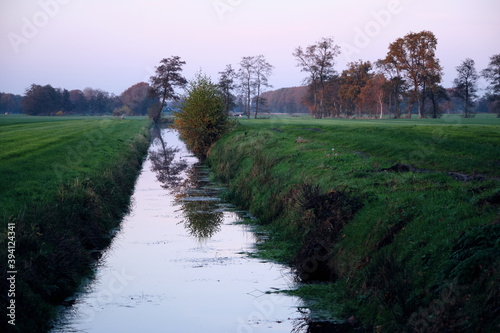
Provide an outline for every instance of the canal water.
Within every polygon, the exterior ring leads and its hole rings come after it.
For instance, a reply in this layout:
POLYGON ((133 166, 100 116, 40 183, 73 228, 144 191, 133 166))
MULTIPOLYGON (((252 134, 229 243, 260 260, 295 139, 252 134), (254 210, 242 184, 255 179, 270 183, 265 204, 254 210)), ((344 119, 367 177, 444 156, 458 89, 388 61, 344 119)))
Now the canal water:
POLYGON ((208 180, 208 171, 187 150, 174 131, 163 129, 153 142, 136 184, 131 211, 123 220, 120 229, 96 267, 95 277, 85 285, 62 313, 52 332, 89 332, 290 332, 296 330, 303 316, 298 309, 301 305, 300 299, 275 292, 293 287, 293 278, 289 268, 270 262, 265 262, 247 255, 255 250, 256 236, 248 226, 241 224, 242 214, 219 198, 220 189, 208 180))

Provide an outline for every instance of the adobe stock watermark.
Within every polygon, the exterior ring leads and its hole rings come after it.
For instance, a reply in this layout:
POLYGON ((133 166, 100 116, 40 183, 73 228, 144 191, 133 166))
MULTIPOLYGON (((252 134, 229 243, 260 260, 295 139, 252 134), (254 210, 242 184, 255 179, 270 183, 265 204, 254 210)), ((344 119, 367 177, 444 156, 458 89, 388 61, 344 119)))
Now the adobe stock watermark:
POLYGON ((89 300, 88 305, 81 310, 82 323, 91 323, 95 318, 97 313, 101 311, 114 301, 117 295, 121 294, 131 282, 135 280, 136 277, 126 273, 124 268, 120 271, 114 269, 111 273, 112 277, 108 279, 105 289, 98 292, 89 300))
POLYGON ((385 8, 378 10, 371 11, 370 15, 372 19, 365 24, 363 28, 357 27, 355 29, 355 34, 352 43, 339 43, 343 51, 342 55, 349 61, 356 59, 363 49, 367 48, 372 43, 373 39, 380 35, 382 31, 390 25, 394 17, 402 12, 404 8, 400 0, 389 0, 385 8))
POLYGON ((146 73, 142 80, 144 82, 150 82, 151 77, 156 75, 156 68, 149 66, 147 66, 144 68, 146 73))
POLYGON ((63 175, 74 170, 76 168, 80 167, 87 157, 95 147, 101 144, 104 140, 106 135, 114 132, 116 128, 116 123, 109 119, 99 120, 99 127, 94 130, 85 133, 86 140, 82 140, 76 145, 67 148, 65 158, 53 163, 52 167, 55 176, 58 181, 62 183, 64 179, 63 175))
POLYGON ((47 26, 51 20, 60 12, 62 6, 67 4, 72 0, 39 0, 38 3, 40 9, 33 14, 30 18, 24 16, 20 19, 21 25, 19 33, 10 31, 7 36, 14 52, 17 54, 20 52, 20 46, 27 44, 39 34, 40 30, 47 26))
POLYGON ((259 322, 264 322, 267 320, 273 319, 273 315, 276 311, 276 307, 287 303, 287 296, 280 294, 273 293, 271 294, 267 294, 263 293, 261 296, 265 296, 267 297, 260 298, 260 295, 253 300, 252 304, 255 310, 248 314, 247 318, 237 317, 238 325, 236 329, 236 333, 250 333, 254 332, 254 328, 252 327, 252 323, 259 322))
POLYGON ((244 2, 244 0, 213 0, 212 4, 218 16, 221 21, 224 21, 226 13, 231 12, 232 12, 244 2))

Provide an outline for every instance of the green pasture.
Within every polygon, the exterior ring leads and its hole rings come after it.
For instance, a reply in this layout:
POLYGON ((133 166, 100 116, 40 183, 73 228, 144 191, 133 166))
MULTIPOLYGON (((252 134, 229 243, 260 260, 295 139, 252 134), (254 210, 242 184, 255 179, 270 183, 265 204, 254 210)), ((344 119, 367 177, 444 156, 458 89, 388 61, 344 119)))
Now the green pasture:
POLYGON ((4 218, 13 215, 19 214, 23 207, 37 201, 42 202, 48 197, 53 195, 61 184, 79 177, 83 178, 103 167, 121 153, 148 122, 143 118, 136 120, 123 120, 106 117, 38 117, 16 116, 0 116, 0 205, 1 209, 0 213, 4 218))
POLYGON ((268 119, 240 120, 240 125, 221 139, 211 151, 209 162, 219 180, 228 184, 227 196, 237 204, 251 211, 269 234, 268 240, 259 245, 263 256, 291 263, 300 271, 301 261, 312 270, 319 267, 330 274, 330 284, 308 284, 293 293, 303 296, 317 318, 340 320, 353 316, 367 328, 380 327, 382 332, 426 330, 446 322, 452 330, 465 331, 482 326, 490 328, 500 324, 494 314, 495 305, 500 301, 499 289, 500 225, 494 222, 500 218, 500 119, 489 115, 479 115, 468 120, 457 116, 445 116, 441 119, 385 119, 379 120, 313 119, 309 117, 272 117, 268 119), (350 220, 340 220, 341 231, 326 226, 345 212, 355 212, 350 220), (336 193, 341 208, 330 209, 329 193, 336 193), (438 313, 433 313, 435 304, 449 304, 438 313), (318 260, 314 254, 319 245, 324 253, 318 260), (403 169, 394 168, 399 164, 403 169))
MULTIPOLYGON (((110 243, 110 230, 119 226, 122 217, 127 211, 134 183, 149 145, 148 122, 145 118, 120 120, 109 117, 48 117, 0 116, 0 242, 0 257, 7 258, 7 240, 15 237, 15 252, 10 249, 9 255, 15 259, 15 269, 19 271, 16 281, 17 322, 13 332, 45 332, 50 329, 51 320, 57 315, 57 307, 77 290, 83 278, 92 275, 92 265, 96 259, 95 255, 110 243), (7 222, 10 226, 11 233, 7 234, 7 222)), ((0 272, 7 272, 5 259, 0 265, 0 272)), ((5 291, 7 279, 0 280, 0 288, 5 291)), ((6 330, 6 323, 3 319, 0 323, 0 331, 6 330)), ((7 300, 1 297, 0 304, 5 309, 7 300)))
POLYGON ((392 162, 411 164, 416 167, 434 170, 500 176, 500 118, 487 114, 468 119, 458 116, 445 116, 441 119, 386 119, 360 120, 338 119, 313 119, 309 117, 273 117, 269 119, 247 120, 240 120, 241 125, 264 133, 275 128, 286 133, 287 136, 295 136, 307 142, 303 145, 321 145, 325 151, 334 149, 338 152, 349 152, 380 159, 380 163, 390 164, 392 162))

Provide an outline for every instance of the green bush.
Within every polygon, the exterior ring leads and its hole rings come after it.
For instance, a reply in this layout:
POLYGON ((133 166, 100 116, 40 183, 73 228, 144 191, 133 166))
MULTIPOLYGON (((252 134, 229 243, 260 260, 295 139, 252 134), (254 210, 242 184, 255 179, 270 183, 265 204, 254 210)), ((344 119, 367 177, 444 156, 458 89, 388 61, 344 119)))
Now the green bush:
POLYGON ((187 90, 187 94, 178 112, 174 112, 175 118, 173 127, 179 131, 181 137, 186 143, 188 148, 196 155, 204 159, 207 155, 211 146, 226 132, 229 123, 227 117, 224 100, 217 86, 206 76, 198 73, 195 79, 189 83, 187 90))

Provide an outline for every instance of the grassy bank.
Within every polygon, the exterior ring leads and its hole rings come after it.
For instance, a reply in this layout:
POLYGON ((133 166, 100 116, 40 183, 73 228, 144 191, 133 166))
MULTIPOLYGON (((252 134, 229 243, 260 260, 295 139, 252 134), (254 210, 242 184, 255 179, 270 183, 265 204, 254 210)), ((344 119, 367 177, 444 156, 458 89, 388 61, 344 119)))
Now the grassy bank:
POLYGON ((228 197, 240 206, 251 211, 270 234, 270 239, 261 245, 262 255, 292 264, 300 280, 307 282, 295 293, 304 297, 312 308, 315 317, 338 320, 347 319, 366 328, 376 328, 383 332, 406 331, 443 331, 496 330, 499 324, 500 209, 500 127, 497 119, 480 117, 470 120, 449 117, 439 120, 376 120, 372 121, 293 119, 283 118, 242 122, 238 128, 227 135, 213 147, 208 161, 220 181, 228 184, 228 197))
POLYGON ((1 258, 1 291, 12 289, 7 280, 7 271, 17 270, 15 282, 15 295, 8 295, 2 291, 1 306, 5 310, 9 301, 15 300, 15 326, 8 324, 9 319, 2 310, 1 327, 16 332, 42 332, 46 330, 57 306, 75 291, 83 277, 91 273, 91 266, 111 240, 111 231, 118 226, 120 219, 127 211, 135 180, 149 145, 147 126, 148 120, 122 120, 106 118, 1 117, 0 118, 0 190, 1 258), (15 240, 15 249, 8 251, 8 242, 15 240), (8 254, 14 255, 11 262, 6 261, 8 254))

